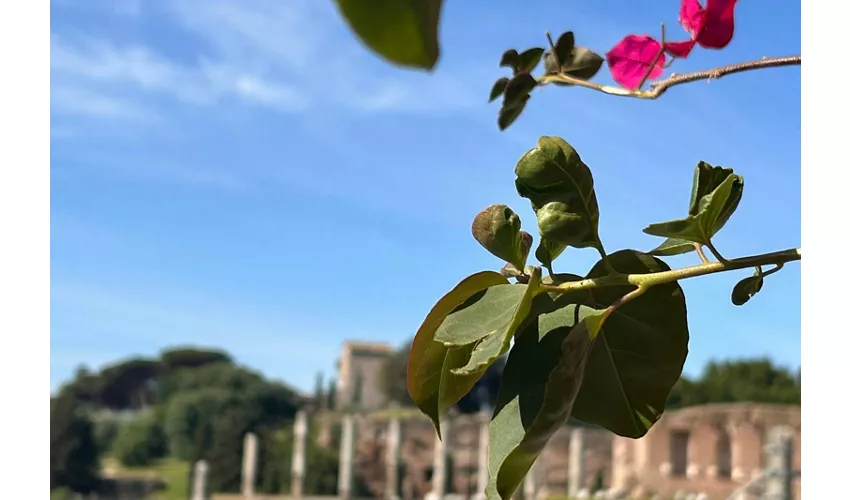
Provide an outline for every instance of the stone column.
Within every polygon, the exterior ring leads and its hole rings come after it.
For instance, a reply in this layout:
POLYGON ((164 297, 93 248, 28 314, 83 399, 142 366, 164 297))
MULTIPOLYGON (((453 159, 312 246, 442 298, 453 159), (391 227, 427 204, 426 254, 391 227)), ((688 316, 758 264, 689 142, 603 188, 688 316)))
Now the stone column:
POLYGON ((783 426, 770 429, 767 439, 768 443, 765 447, 765 471, 767 475, 764 494, 765 500, 792 500, 793 470, 793 446, 794 432, 791 428, 783 426))
POLYGON ((350 414, 343 416, 338 480, 338 495, 341 500, 350 500, 352 493, 352 469, 353 463, 355 434, 354 423, 354 416, 350 414))
POLYGON ((389 423, 387 432, 386 461, 386 491, 385 493, 387 500, 399 500, 399 463, 401 439, 401 423, 398 417, 392 417, 389 423))
POLYGON ((572 429, 569 442, 568 459, 568 495, 572 498, 577 498, 578 492, 582 489, 585 472, 585 454, 584 437, 585 429, 580 427, 572 429))
POLYGON ((306 445, 307 427, 308 425, 306 412, 302 410, 297 412, 295 421, 292 463, 291 472, 292 472, 291 493, 292 497, 299 499, 303 497, 304 478, 306 471, 306 445))
POLYGON ((447 441, 450 437, 450 425, 448 419, 442 421, 440 427, 442 439, 435 435, 434 457, 432 481, 432 488, 430 492, 425 495, 425 500, 443 500, 446 492, 446 483, 447 475, 446 471, 448 451, 447 441))
POLYGON ((206 485, 208 469, 208 465, 206 461, 200 460, 195 463, 194 470, 191 500, 205 500, 206 496, 206 485))
POLYGON ((489 423, 491 415, 489 407, 483 407, 479 416, 478 466, 477 475, 477 488, 472 500, 486 500, 486 487, 489 480, 489 465, 488 461, 489 443, 489 423))
POLYGON ((256 474, 257 458, 257 439, 255 434, 249 432, 245 435, 243 453, 242 476, 242 496, 247 500, 254 498, 254 490, 256 474))

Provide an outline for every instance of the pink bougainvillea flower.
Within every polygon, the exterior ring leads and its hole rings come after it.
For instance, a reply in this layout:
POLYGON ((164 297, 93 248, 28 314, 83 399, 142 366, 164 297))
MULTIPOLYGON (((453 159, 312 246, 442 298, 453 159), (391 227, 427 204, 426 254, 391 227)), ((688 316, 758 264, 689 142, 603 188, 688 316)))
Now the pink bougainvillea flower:
POLYGON ((693 48, 697 44, 705 48, 721 49, 730 43, 734 33, 734 10, 737 0, 706 0, 706 8, 702 7, 699 0, 682 0, 679 16, 679 22, 691 36, 691 40, 680 42, 665 43, 665 50, 675 57, 687 57, 693 48))
POLYGON ((607 63, 615 81, 624 87, 632 90, 637 89, 649 71, 649 78, 657 78, 661 76, 665 59, 661 44, 651 37, 644 35, 629 35, 624 38, 606 54, 607 63))

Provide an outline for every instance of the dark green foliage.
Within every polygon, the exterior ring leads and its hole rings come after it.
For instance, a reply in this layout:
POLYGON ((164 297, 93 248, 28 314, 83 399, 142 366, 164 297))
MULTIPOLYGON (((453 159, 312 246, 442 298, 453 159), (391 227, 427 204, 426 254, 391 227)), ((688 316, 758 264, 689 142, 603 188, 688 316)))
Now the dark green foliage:
POLYGON ((175 348, 164 351, 160 354, 161 363, 164 369, 168 371, 173 371, 182 368, 196 368, 207 365, 217 363, 225 363, 232 364, 233 360, 226 352, 215 350, 192 348, 175 348))
POLYGON ((213 445, 214 427, 215 418, 230 406, 236 406, 236 394, 226 389, 218 387, 213 387, 176 394, 167 404, 164 425, 171 452, 174 456, 182 460, 193 462, 205 458, 213 445))
MULTIPOLYGON (((269 494, 289 493, 291 489, 291 474, 293 447, 293 427, 289 425, 272 433, 264 442, 268 443, 265 450, 260 450, 264 457, 260 482, 262 491, 269 494)), ((304 491, 305 495, 328 496, 337 495, 337 480, 339 465, 339 447, 324 448, 314 441, 315 433, 308 434, 305 465, 306 469, 306 476, 304 480, 304 491)))
POLYGON ((332 379, 329 383, 327 393, 327 408, 331 410, 336 409, 336 381, 332 379))
POLYGON ((758 358, 709 363, 699 378, 692 380, 683 376, 674 387, 668 401, 668 407, 675 408, 711 403, 723 403, 746 402, 800 405, 801 401, 801 384, 798 372, 794 373, 775 364, 767 358, 758 358))
MULTIPOLYGON (((261 429, 260 422, 263 417, 256 407, 232 405, 226 408, 212 418, 212 444, 206 456, 209 467, 209 487, 211 492, 235 492, 239 491, 241 479, 241 468, 245 434, 249 432, 254 432, 258 434, 258 447, 262 449, 265 445, 259 437, 261 429)), ((258 470, 263 471, 263 464, 258 464, 258 470)), ((262 457, 262 452, 258 450, 258 457, 262 457)))
POLYGON ((98 448, 102 454, 107 453, 111 450, 113 443, 126 419, 111 411, 96 411, 91 414, 94 427, 94 435, 98 448))
POLYGON ((117 410, 130 409, 140 409, 155 402, 155 380, 162 370, 159 361, 140 358, 133 358, 108 367, 101 371, 99 377, 99 394, 98 403, 104 407, 117 410))
POLYGON ((86 494, 96 490, 99 483, 99 452, 94 436, 94 426, 84 411, 80 402, 75 399, 72 393, 60 393, 52 405, 50 419, 50 490, 63 487, 78 493, 86 494))
POLYGON ((167 437, 164 430, 161 416, 154 412, 147 412, 126 423, 121 427, 112 447, 112 454, 124 465, 128 467, 145 466, 152 464, 155 460, 165 457, 168 452, 167 437))

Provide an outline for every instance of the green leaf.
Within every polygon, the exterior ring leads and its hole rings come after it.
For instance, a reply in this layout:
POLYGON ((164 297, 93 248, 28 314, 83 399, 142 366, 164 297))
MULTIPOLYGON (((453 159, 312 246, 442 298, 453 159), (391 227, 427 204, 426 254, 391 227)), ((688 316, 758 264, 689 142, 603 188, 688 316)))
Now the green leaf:
MULTIPOLYGON (((727 212, 727 207, 734 192, 740 200, 743 186, 743 179, 735 175, 730 175, 714 190, 709 194, 702 197, 698 202, 696 215, 690 215, 686 218, 667 222, 652 224, 643 229, 645 233, 657 236, 680 239, 703 244, 708 244, 713 236, 723 227, 731 212, 727 212)), ((736 207, 737 202, 733 202, 736 207)))
POLYGON ((503 94, 508 83, 510 79, 506 77, 502 77, 495 82, 492 88, 490 93, 489 102, 492 102, 503 94))
POLYGON ((538 219, 538 226, 541 237, 562 245, 582 248, 590 246, 597 247, 601 246, 597 234, 599 214, 592 176, 590 170, 571 146, 561 138, 544 136, 539 139, 538 146, 524 154, 518 162, 515 169, 516 176, 515 184, 519 195, 530 200, 538 219))
POLYGON ((530 93, 537 85, 537 81, 527 72, 520 72, 509 81, 504 91, 504 101, 506 105, 518 102, 530 93))
POLYGON ((486 208, 475 217, 472 226, 472 233, 475 239, 486 249, 495 256, 514 265, 519 269, 524 268, 530 242, 526 243, 522 234, 520 218, 508 206, 501 204, 494 204, 486 208))
POLYGON ((588 80, 594 77, 598 73, 604 62, 604 58, 589 49, 582 47, 575 47, 568 61, 562 65, 562 72, 570 76, 584 80, 588 80))
POLYGON ((518 57, 519 61, 517 72, 523 72, 521 71, 529 72, 533 71, 539 63, 544 53, 544 49, 535 47, 522 52, 518 57))
POLYGON ((487 489, 487 499, 510 499, 532 465, 553 434, 567 422, 582 383, 587 359, 602 322, 602 312, 585 306, 573 305, 557 308, 549 295, 543 294, 535 298, 533 314, 539 313, 519 334, 509 356, 501 381, 493 418, 490 425, 489 469, 491 473, 487 489))
MULTIPOLYGON (((735 175, 732 168, 714 167, 706 162, 700 161, 695 169, 689 208, 689 215, 698 215, 701 200, 713 192, 730 176, 735 175)), ((725 219, 722 220, 725 222, 736 208, 741 198, 743 187, 743 180, 740 176, 736 176, 740 181, 739 185, 735 186, 729 200, 724 208, 725 219)))
POLYGON ((540 268, 535 268, 528 284, 496 285, 472 297, 447 317, 435 334, 435 340, 449 347, 472 345, 471 355, 465 365, 454 369, 452 373, 456 375, 465 375, 480 374, 500 356, 506 352, 515 333, 530 311, 532 299, 540 284, 540 268))
MULTIPOLYGON (((573 33, 569 31, 562 34, 555 45, 555 53, 557 57, 557 63, 549 51, 544 56, 544 66, 546 74, 555 74, 559 73, 584 80, 588 80, 594 77, 604 63, 604 58, 587 48, 575 46, 575 41, 573 33)), ((554 82, 565 87, 571 85, 562 82, 554 82)))
POLYGON ((387 60, 398 65, 427 69, 433 69, 440 55, 438 35, 442 0, 335 0, 347 22, 364 44, 387 60))
MULTIPOLYGON (((736 209, 742 197, 744 184, 743 177, 734 174, 732 169, 716 167, 701 161, 695 169, 688 214, 687 218, 663 223, 653 224, 644 229, 644 233, 705 244, 724 226, 736 209)), ((661 254, 653 250, 655 255, 674 255, 671 253, 661 254)))
POLYGON ((737 306, 745 305, 752 297, 762 289, 764 278, 760 270, 757 270, 756 274, 753 276, 745 278, 738 282, 734 287, 731 296, 732 303, 737 306))
POLYGON ((566 249, 566 245, 558 242, 555 242, 546 238, 542 238, 535 252, 535 256, 542 265, 552 272, 553 261, 566 249))
MULTIPOLYGON (((634 438, 642 437, 662 415, 671 389, 679 378, 687 355, 689 338, 685 300, 682 290, 676 282, 652 286, 643 294, 620 306, 607 318, 588 359, 584 381, 574 406, 572 416, 587 423, 601 426, 619 435, 634 438)), ((621 250, 608 256, 614 267, 624 274, 642 274, 666 271, 670 269, 664 262, 647 254, 632 250, 621 250)), ((583 303, 595 309, 604 309, 635 288, 631 286, 613 286, 592 289, 592 293, 587 293, 583 303)), ((609 275, 601 260, 589 271, 588 278, 596 278, 609 275)), ((576 301, 575 294, 571 297, 563 297, 558 300, 576 301)))
POLYGON ((510 49, 504 52, 500 60, 499 67, 509 67, 516 73, 521 64, 519 53, 514 49, 510 49))
POLYGON ((696 250, 694 243, 686 240, 673 238, 668 238, 660 245, 648 253, 652 255, 660 257, 663 256, 670 256, 682 254, 696 250))
POLYGON ((507 284, 508 280, 497 272, 485 271, 470 276, 463 280, 437 302, 426 317, 416 334, 412 343, 408 364, 407 381, 408 391, 413 401, 432 421, 438 433, 440 432, 439 417, 448 408, 469 392, 481 375, 460 376, 453 374, 451 370, 465 366, 471 355, 473 345, 450 349, 434 339, 437 330, 451 312, 466 302, 470 297, 490 287, 507 284))
POLYGON ((563 66, 570 61, 575 45, 575 38, 573 32, 567 31, 560 35, 555 45, 555 54, 557 55, 559 63, 563 66))
POLYGON ((500 110, 498 117, 498 123, 499 129, 503 131, 507 128, 517 119, 524 109, 531 95, 526 95, 519 100, 509 105, 506 102, 500 110))

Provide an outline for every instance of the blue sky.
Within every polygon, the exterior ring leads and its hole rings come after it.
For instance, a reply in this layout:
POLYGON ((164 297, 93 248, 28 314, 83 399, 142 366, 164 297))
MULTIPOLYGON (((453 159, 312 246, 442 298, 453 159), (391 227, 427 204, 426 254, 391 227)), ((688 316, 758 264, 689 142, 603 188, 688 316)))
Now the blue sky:
MULTIPOLYGON (((70 377, 80 363, 95 367, 132 355, 154 355, 164 347, 189 344, 225 348, 243 363, 302 388, 311 389, 317 370, 331 375, 343 339, 370 339, 400 344, 410 337, 435 301, 466 274, 501 265, 470 238, 473 215, 490 203, 508 203, 534 229, 533 212, 513 190, 513 165, 540 135, 560 135, 573 144, 593 170, 601 212, 600 233, 608 249, 653 247, 659 240, 641 233, 645 224, 681 217, 687 209, 692 171, 698 160, 733 167, 747 179, 740 209, 715 240, 728 257, 799 246, 800 238, 800 68, 772 69, 674 88, 656 102, 628 100, 577 89, 546 88, 535 94, 523 116, 504 134, 495 125, 498 104, 486 104, 490 84, 506 72, 497 63, 502 50, 544 45, 544 32, 576 31, 577 43, 603 53, 628 33, 656 35, 663 20, 671 39, 685 34, 677 24, 678 1, 446 1, 442 27, 443 56, 434 74, 393 68, 358 45, 328 0, 52 0, 51 11, 51 390, 70 377)), ((800 269, 796 263, 768 279, 762 292, 743 308, 730 304, 731 287, 746 271, 685 281, 691 336, 687 373, 696 374, 708 359, 766 355, 791 368, 800 365, 800 269)), ((762 57, 800 53, 799 3, 761 1, 740 2, 734 41, 723 51, 699 50, 667 71, 683 72, 762 57)), ((557 271, 583 273, 596 261, 592 250, 570 250, 558 260, 557 271)), ((691 255, 667 259, 674 267, 694 263, 691 255)), ((605 67, 597 79, 611 82, 605 67)))

